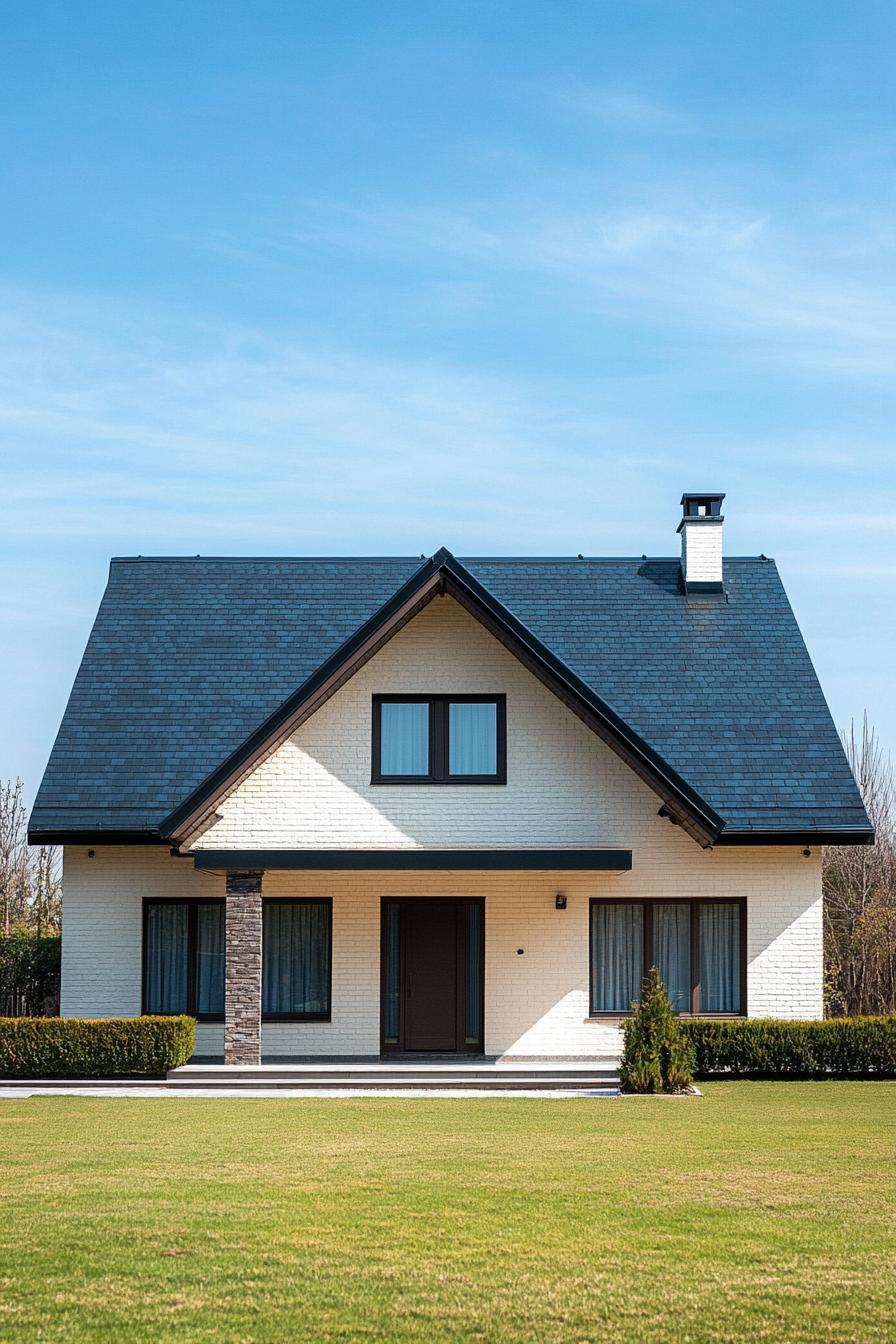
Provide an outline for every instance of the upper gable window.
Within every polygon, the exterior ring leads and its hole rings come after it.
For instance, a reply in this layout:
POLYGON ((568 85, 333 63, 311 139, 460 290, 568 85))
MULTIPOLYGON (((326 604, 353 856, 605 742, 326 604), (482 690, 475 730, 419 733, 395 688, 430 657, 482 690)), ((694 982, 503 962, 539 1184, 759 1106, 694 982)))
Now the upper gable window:
POLYGON ((506 712, 504 695, 446 695, 420 696, 385 695, 373 697, 373 744, 372 783, 501 784, 506 783, 506 712))

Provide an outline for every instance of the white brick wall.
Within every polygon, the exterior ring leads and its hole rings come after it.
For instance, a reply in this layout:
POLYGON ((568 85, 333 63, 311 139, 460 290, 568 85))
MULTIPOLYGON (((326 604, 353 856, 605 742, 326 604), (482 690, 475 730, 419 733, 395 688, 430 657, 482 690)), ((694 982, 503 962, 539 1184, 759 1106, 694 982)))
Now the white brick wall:
MULTIPOLYGON (((330 895, 334 904, 333 1020, 329 1023, 264 1025, 265 1053, 375 1054, 379 1047, 379 905, 383 895, 484 896, 486 904, 486 1051, 492 1053, 577 1055, 615 1048, 616 1029, 588 1019, 588 897, 746 897, 748 904, 748 1010, 751 1015, 819 1017, 822 1005, 821 866, 817 847, 807 860, 798 846, 704 850, 658 815, 659 799, 477 623, 449 598, 433 602, 220 806, 221 820, 200 838, 196 848, 605 847, 632 849, 634 866, 629 874, 267 872, 263 883, 266 896, 330 895), (371 695, 389 692, 506 692, 508 720, 508 784, 504 787, 370 786, 371 695), (554 910, 556 891, 568 895, 567 911, 554 910)), ((65 851, 62 1012, 66 1015, 131 1015, 141 1011, 141 899, 148 897, 224 894, 224 876, 197 872, 188 858, 172 858, 165 848, 98 847, 92 861, 84 847, 65 851)), ((223 1028, 204 1024, 197 1035, 200 1053, 221 1052, 223 1028)))
POLYGON ((721 583, 723 575, 723 524, 699 522, 691 523, 685 522, 682 531, 682 566, 687 583, 721 583))
MULTIPOLYGON (((748 903, 748 1010, 750 1014, 811 1018, 821 1014, 821 930, 820 861, 789 847, 704 851, 688 841, 688 863, 678 854, 640 864, 636 847, 632 873, 616 876, 575 873, 555 874, 268 872, 263 882, 266 896, 332 896, 334 925, 333 1014, 331 1023, 265 1024, 262 1049, 269 1054, 375 1054, 379 1047, 379 910, 381 897, 411 895, 484 896, 486 913, 486 1052, 491 1053, 580 1055, 612 1051, 618 1039, 613 1028, 588 1019, 588 897, 622 899, 652 896, 746 896, 748 903), (557 890, 569 897, 566 911, 553 908, 557 890)), ((62 1010, 64 1015, 133 1015, 140 1011, 141 951, 141 902, 145 896, 224 895, 224 876, 197 872, 188 860, 171 858, 164 848, 98 848, 92 861, 80 847, 65 850, 65 877, 62 1010)), ((197 1047, 200 1053, 221 1053, 223 1034, 220 1025, 200 1025, 197 1047)))

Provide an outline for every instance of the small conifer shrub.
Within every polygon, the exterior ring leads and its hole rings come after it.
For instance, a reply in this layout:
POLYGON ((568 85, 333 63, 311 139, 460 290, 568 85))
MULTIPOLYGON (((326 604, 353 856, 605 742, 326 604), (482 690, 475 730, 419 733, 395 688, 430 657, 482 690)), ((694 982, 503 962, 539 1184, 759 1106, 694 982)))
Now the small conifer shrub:
POLYGON ((685 1092, 692 1086, 694 1061, 693 1048, 672 1008, 667 992, 656 967, 652 967, 645 978, 640 1003, 633 1004, 633 1015, 624 1025, 624 1049, 620 1069, 622 1091, 634 1093, 685 1092))

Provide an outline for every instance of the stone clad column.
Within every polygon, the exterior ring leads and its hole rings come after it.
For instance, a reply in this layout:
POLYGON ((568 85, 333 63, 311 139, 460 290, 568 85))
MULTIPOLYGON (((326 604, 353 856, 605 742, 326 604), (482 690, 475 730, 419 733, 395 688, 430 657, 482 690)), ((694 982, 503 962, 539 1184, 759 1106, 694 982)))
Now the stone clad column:
POLYGON ((229 872, 226 877, 225 999, 224 1060, 226 1065, 258 1065, 261 1061, 262 919, 262 872, 229 872))

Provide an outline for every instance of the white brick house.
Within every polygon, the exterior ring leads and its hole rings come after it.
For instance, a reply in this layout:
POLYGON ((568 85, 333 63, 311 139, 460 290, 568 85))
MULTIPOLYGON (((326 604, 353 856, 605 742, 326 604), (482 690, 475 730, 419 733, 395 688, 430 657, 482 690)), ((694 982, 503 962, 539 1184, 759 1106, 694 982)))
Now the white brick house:
POLYGON ((870 840, 870 828, 774 565, 763 558, 726 561, 722 570, 720 496, 684 496, 682 561, 457 561, 445 551, 426 561, 116 561, 31 821, 32 838, 65 843, 62 1014, 93 1017, 187 1010, 198 1017, 197 1054, 242 1063, 268 1058, 426 1052, 567 1058, 609 1054, 646 966, 658 964, 682 1013, 816 1017, 822 1013, 821 843, 870 840))

